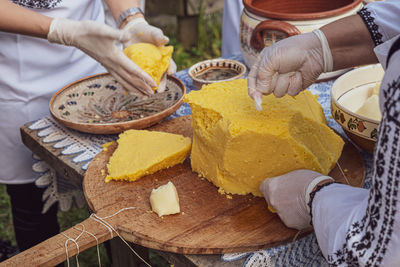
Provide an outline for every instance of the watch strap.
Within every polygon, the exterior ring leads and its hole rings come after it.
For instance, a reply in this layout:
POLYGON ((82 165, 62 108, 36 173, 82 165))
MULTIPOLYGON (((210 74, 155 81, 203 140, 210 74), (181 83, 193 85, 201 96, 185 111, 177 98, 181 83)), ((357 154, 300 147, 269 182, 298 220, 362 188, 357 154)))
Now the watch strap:
POLYGON ((119 28, 121 25, 121 24, 128 16, 138 14, 136 13, 141 13, 143 16, 143 11, 138 7, 132 7, 122 12, 119 16, 116 22, 117 27, 119 28))

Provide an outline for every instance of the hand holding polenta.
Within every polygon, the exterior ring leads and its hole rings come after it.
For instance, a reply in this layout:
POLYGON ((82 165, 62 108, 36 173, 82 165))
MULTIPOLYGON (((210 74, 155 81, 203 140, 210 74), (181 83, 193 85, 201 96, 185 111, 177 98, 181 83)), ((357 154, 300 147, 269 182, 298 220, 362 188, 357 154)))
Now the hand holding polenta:
POLYGON ((169 38, 164 35, 161 29, 148 24, 146 20, 142 17, 138 17, 128 22, 123 28, 123 39, 127 41, 123 42, 125 54, 154 79, 158 86, 153 87, 153 91, 161 92, 165 90, 166 84, 166 74, 172 74, 176 72, 176 65, 171 56, 172 56, 173 46, 164 46, 169 42, 169 38))
POLYGON ((163 92, 165 87, 166 81, 166 74, 172 74, 176 69, 176 65, 172 62, 174 64, 171 64, 171 58, 173 50, 173 46, 160 46, 158 47, 152 44, 148 43, 135 43, 124 49, 124 53, 134 62, 149 75, 156 83, 158 85, 152 88, 154 91, 163 92))
POLYGON ((169 42, 169 38, 164 35, 161 29, 148 24, 146 20, 142 17, 138 17, 128 22, 122 29, 123 33, 124 40, 123 44, 125 48, 135 43, 148 43, 152 44, 156 46, 164 46, 169 42))
POLYGON ((68 19, 59 18, 52 20, 47 38, 49 42, 61 44, 78 48, 103 65, 114 78, 128 90, 133 91, 139 91, 146 95, 153 94, 153 89, 156 85, 155 81, 144 71, 124 55, 120 48, 115 45, 115 40, 123 43, 128 41, 129 37, 122 34, 121 30, 115 29, 109 26, 93 21, 76 21, 68 19))

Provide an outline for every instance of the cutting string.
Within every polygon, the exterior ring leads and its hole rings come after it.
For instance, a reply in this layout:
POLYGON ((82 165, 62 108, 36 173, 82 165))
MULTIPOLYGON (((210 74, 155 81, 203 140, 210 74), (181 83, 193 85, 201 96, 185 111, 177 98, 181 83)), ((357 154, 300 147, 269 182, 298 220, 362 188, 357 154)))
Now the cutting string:
POLYGON ((111 215, 104 217, 100 217, 94 213, 91 214, 90 217, 91 218, 96 221, 104 225, 110 232, 111 238, 113 237, 112 231, 114 231, 120 238, 129 248, 134 254, 148 266, 151 267, 151 265, 144 260, 128 243, 114 228, 113 226, 106 221, 104 220, 110 218, 118 214, 123 211, 133 209, 135 209, 135 207, 128 207, 126 208, 120 209, 120 210, 111 215))
POLYGON ((67 239, 64 244, 65 249, 66 253, 67 261, 67 266, 70 267, 69 257, 68 248, 68 242, 71 241, 76 245, 77 249, 77 254, 75 255, 77 266, 78 267, 79 267, 79 263, 78 256, 80 251, 79 250, 79 246, 76 240, 80 237, 80 235, 75 239, 74 239, 70 237, 64 233, 60 233, 63 235, 67 238, 67 239))
MULTIPOLYGON (((79 230, 92 236, 96 241, 97 254, 99 267, 101 267, 101 261, 99 248, 99 244, 98 239, 95 235, 90 232, 86 230, 85 231, 85 227, 84 225, 80 223, 81 224, 77 224, 83 227, 81 228, 83 229, 78 229, 75 227, 73 227, 74 229, 79 230)), ((78 235, 77 240, 79 237, 78 235)))
MULTIPOLYGON (((110 234, 111 238, 115 237, 113 233, 114 231, 117 235, 129 248, 140 260, 148 266, 151 267, 151 265, 142 258, 116 230, 111 224, 106 221, 106 219, 110 218, 124 211, 129 210, 135 209, 135 207, 127 207, 119 210, 113 214, 103 217, 99 217, 97 214, 93 213, 88 217, 90 218, 106 227, 110 234)), ((71 241, 76 245, 78 251, 76 256, 77 267, 79 267, 79 263, 78 256, 80 251, 79 250, 78 239, 82 236, 83 232, 88 234, 95 238, 97 246, 97 251, 99 266, 101 267, 101 263, 98 238, 92 233, 86 230, 84 224, 77 224, 83 228, 79 229, 75 227, 72 228, 81 232, 77 236, 75 240, 64 233, 60 233, 67 238, 64 244, 67 259, 67 263, 68 267, 70 267, 69 259, 68 246, 68 242, 71 241)))

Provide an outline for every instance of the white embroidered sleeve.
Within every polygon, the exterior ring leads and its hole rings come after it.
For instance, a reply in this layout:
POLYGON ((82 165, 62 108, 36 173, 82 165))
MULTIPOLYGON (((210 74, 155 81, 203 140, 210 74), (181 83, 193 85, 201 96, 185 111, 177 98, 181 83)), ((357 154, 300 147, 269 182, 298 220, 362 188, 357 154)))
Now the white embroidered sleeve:
POLYGON ((397 46, 397 51, 391 54, 390 61, 381 85, 382 119, 378 132, 379 135, 374 154, 374 167, 371 187, 369 190, 337 184, 332 184, 323 188, 316 193, 312 201, 312 220, 319 245, 329 264, 333 266, 400 266, 400 154, 400 39, 393 46, 397 46))
POLYGON ((358 13, 361 17, 366 25, 376 46, 391 39, 400 33, 400 1, 396 0, 389 0, 385 1, 380 1, 371 3, 362 8, 358 13))

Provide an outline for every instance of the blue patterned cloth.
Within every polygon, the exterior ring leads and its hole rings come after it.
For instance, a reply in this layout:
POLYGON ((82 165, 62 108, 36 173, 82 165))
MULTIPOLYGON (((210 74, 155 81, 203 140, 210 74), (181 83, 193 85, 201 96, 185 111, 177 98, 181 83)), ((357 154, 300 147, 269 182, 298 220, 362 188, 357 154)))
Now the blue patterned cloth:
MULTIPOLYGON (((276 247, 254 252, 223 254, 221 258, 224 261, 234 261, 246 257, 244 266, 248 267, 261 266, 326 266, 327 264, 320 251, 314 233, 291 243, 276 247)), ((46 143, 54 143, 54 148, 63 148, 61 153, 65 155, 74 155, 73 162, 82 164, 82 169, 86 170, 90 162, 96 155, 102 151, 101 144, 117 139, 117 135, 94 135, 78 132, 67 128, 59 124, 50 117, 46 117, 30 125, 30 129, 34 130, 38 130, 38 136, 46 143)), ((342 129, 334 120, 331 115, 330 108, 330 89, 334 80, 326 82, 316 83, 308 88, 313 94, 318 95, 318 100, 322 107, 330 127, 340 134, 343 138, 347 138, 342 129)), ((372 168, 372 156, 366 152, 361 152, 366 168, 365 187, 369 188, 371 180, 372 168)), ((187 69, 178 72, 174 75, 184 83, 188 92, 195 90, 187 69)), ((185 102, 174 114, 167 118, 168 119, 191 114, 190 107, 185 102)), ((243 62, 241 55, 235 55, 228 58, 243 62)), ((48 181, 43 172, 40 174, 44 184, 48 181)), ((45 167, 41 166, 36 169, 42 169, 45 167)), ((53 194, 58 194, 56 189, 53 194)), ((58 195, 53 199, 59 199, 58 195)))

